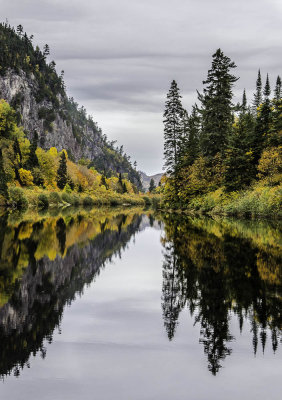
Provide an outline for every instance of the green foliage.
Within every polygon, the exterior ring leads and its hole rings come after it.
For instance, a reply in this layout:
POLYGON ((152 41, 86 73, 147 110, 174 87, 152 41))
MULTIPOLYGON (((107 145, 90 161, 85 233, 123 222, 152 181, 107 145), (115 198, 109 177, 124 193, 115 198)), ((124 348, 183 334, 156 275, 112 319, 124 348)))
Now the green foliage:
POLYGON ((228 191, 240 190, 249 186, 256 175, 256 170, 254 164, 254 157, 252 149, 252 133, 254 129, 254 121, 250 109, 247 108, 247 101, 245 91, 244 91, 240 115, 237 124, 234 124, 233 131, 229 138, 227 148, 225 154, 225 161, 224 182, 225 186, 228 191))
MULTIPOLYGON (((3 100, 0 99, 0 139, 4 138, 7 139, 11 138, 12 135, 15 130, 16 123, 15 116, 15 111, 10 107, 8 103, 3 100)), ((0 64, 1 66, 1 61, 0 64)))
POLYGON ((105 186, 106 189, 108 189, 108 185, 106 181, 106 179, 104 175, 102 175, 101 180, 100 186, 101 184, 101 186, 105 186))
POLYGON ((203 93, 198 95, 202 105, 201 111, 202 117, 201 147, 204 155, 208 157, 213 157, 218 153, 223 153, 225 149, 232 125, 232 107, 233 109, 232 98, 233 95, 232 90, 234 84, 238 79, 229 72, 236 67, 235 63, 231 61, 229 57, 225 56, 219 48, 213 56, 212 66, 208 73, 207 79, 203 82, 205 86, 203 93))
POLYGON ((254 111, 256 114, 257 109, 260 105, 262 101, 262 82, 260 70, 258 71, 258 75, 256 83, 256 93, 254 94, 254 98, 253 105, 254 111))
POLYGON ((181 101, 181 96, 179 92, 179 89, 175 80, 173 80, 169 91, 167 95, 167 100, 165 104, 164 119, 164 149, 165 167, 168 175, 174 176, 177 172, 177 168, 181 158, 181 149, 183 142, 183 118, 184 112, 181 101))
POLYGON ((152 204, 152 199, 150 197, 146 196, 142 196, 142 197, 144 201, 146 206, 148 206, 152 204))
POLYGON ((62 199, 65 203, 72 204, 70 205, 74 204, 74 199, 72 195, 66 192, 63 192, 62 195, 62 199))
POLYGON ((23 190, 20 188, 14 187, 10 187, 9 190, 9 200, 8 204, 11 208, 15 208, 21 210, 23 210, 27 208, 28 207, 28 203, 27 199, 24 194, 23 190))
MULTIPOLYGON (((228 212, 233 209, 237 212, 255 215, 274 214, 277 210, 277 196, 271 197, 273 193, 265 187, 279 187, 282 181, 281 160, 282 132, 282 115, 281 78, 277 77, 273 100, 270 98, 271 92, 268 74, 263 91, 260 70, 258 74, 252 110, 248 105, 245 90, 244 90, 241 104, 233 105, 233 86, 237 79, 230 71, 237 66, 218 49, 213 56, 212 66, 204 83, 203 95, 198 92, 198 97, 201 103, 201 108, 194 104, 190 117, 185 109, 180 117, 177 125, 182 127, 178 148, 171 146, 165 150, 165 159, 173 160, 175 173, 168 172, 161 190, 163 194, 163 206, 172 209, 186 209, 199 210, 203 212, 228 212), (257 187, 263 187, 262 192, 257 187), (236 207, 236 201, 241 204, 236 207), (257 186, 259 179, 261 186, 257 186), (234 193, 241 193, 237 197, 234 193)), ((166 144, 167 133, 165 125, 164 135, 166 144)), ((176 134, 172 138, 178 138, 176 134)))
POLYGON ((83 201, 83 206, 93 206, 94 204, 94 203, 93 199, 89 196, 88 196, 84 198, 83 201))
POLYGON ((0 195, 4 197, 6 200, 8 197, 8 193, 7 180, 6 173, 4 169, 3 160, 2 150, 0 148, 0 195))
POLYGON ((185 110, 185 115, 187 115, 186 121, 184 121, 184 135, 183 146, 181 150, 182 156, 182 166, 187 166, 192 165, 195 160, 199 156, 200 150, 200 142, 199 144, 200 136, 200 130, 201 120, 197 105, 195 104, 192 108, 192 112, 189 117, 188 114, 185 110))
POLYGON ((41 107, 38 112, 38 116, 39 118, 44 120, 43 125, 45 130, 51 132, 52 132, 53 128, 52 127, 53 120, 54 122, 56 118, 56 115, 53 109, 49 109, 44 107, 41 107))
POLYGON ((152 193, 156 188, 155 182, 153 178, 151 178, 149 188, 149 192, 152 193))
POLYGON ((53 205, 57 205, 61 203, 61 198, 59 194, 60 193, 55 192, 51 192, 49 196, 49 203, 53 205))
POLYGON ((64 189, 64 188, 67 183, 67 170, 66 155, 64 151, 61 154, 60 158, 59 167, 57 173, 57 184, 60 189, 64 189))
POLYGON ((34 168, 39 166, 39 163, 38 158, 36 154, 36 152, 38 144, 38 134, 35 130, 33 137, 33 139, 30 146, 29 153, 29 157, 26 164, 26 168, 31 170, 34 168))
POLYGON ((48 197, 44 194, 40 194, 38 197, 38 206, 40 209, 44 209, 48 208, 49 204, 49 202, 48 197))

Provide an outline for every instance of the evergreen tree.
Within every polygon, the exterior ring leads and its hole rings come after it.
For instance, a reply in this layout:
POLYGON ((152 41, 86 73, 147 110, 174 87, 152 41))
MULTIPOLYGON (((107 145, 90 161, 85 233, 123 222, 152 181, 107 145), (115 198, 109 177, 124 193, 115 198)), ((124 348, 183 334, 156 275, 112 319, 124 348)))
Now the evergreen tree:
POLYGON ((231 131, 233 119, 232 111, 233 107, 232 100, 233 95, 232 88, 235 82, 239 79, 229 72, 236 67, 235 63, 228 58, 219 48, 213 56, 212 66, 208 73, 207 79, 203 83, 205 87, 202 94, 198 93, 202 106, 201 112, 202 118, 201 148, 203 155, 212 158, 218 153, 223 154, 227 143, 228 137, 231 131))
POLYGON ((122 188, 123 193, 127 193, 127 189, 125 181, 124 183, 123 181, 122 188))
POLYGON ((21 168, 22 162, 22 155, 18 139, 17 137, 14 141, 13 146, 14 153, 16 161, 16 165, 17 164, 19 168, 21 168))
POLYGON ((175 334, 178 323, 179 315, 185 304, 185 299, 183 287, 183 280, 182 278, 184 269, 179 267, 177 254, 176 254, 173 241, 171 242, 166 242, 164 246, 163 276, 162 297, 162 305, 164 325, 169 340, 171 341, 175 334))
POLYGON ((101 186, 105 186, 106 189, 108 189, 108 185, 106 181, 105 175, 102 175, 101 180, 100 186, 101 184, 101 186))
POLYGON ((31 170, 34 168, 39 166, 39 163, 38 158, 36 154, 36 152, 38 144, 38 134, 35 130, 33 137, 30 147, 29 151, 29 155, 26 166, 28 167, 26 168, 31 170))
POLYGON ((253 107, 255 115, 257 113, 257 109, 260 105, 262 102, 262 83, 260 69, 258 72, 258 75, 256 83, 256 93, 254 94, 253 107))
POLYGON ((22 168, 22 155, 18 139, 16 138, 13 144, 13 148, 15 160, 14 163, 15 174, 16 178, 20 184, 22 184, 19 173, 19 169, 22 168))
POLYGON ((276 86, 274 92, 274 98, 272 102, 272 114, 270 130, 268 136, 267 144, 270 146, 281 146, 282 144, 282 109, 281 86, 281 80, 279 76, 277 77, 276 86))
POLYGON ((184 113, 181 101, 181 96, 179 92, 179 89, 175 80, 173 80, 169 91, 167 95, 167 100, 165 105, 164 118, 164 150, 165 166, 167 174, 171 176, 175 177, 178 169, 180 160, 181 148, 183 141, 183 113, 184 113))
POLYGON ((254 164, 257 165, 266 142, 268 141, 268 135, 271 127, 272 117, 271 103, 269 98, 271 91, 270 87, 268 73, 267 76, 266 81, 263 93, 264 95, 263 103, 259 106, 257 115, 256 126, 254 132, 253 148, 254 158, 254 164))
POLYGON ((156 186, 153 178, 151 178, 149 188, 149 192, 152 193, 156 188, 156 186))
POLYGON ((59 167, 57 171, 57 186, 59 187, 62 191, 67 183, 67 161, 65 151, 62 151, 60 158, 59 165, 59 167))
POLYGON ((275 95, 274 98, 277 102, 278 101, 281 99, 281 80, 280 76, 278 76, 276 82, 276 84, 274 92, 275 95))
POLYGON ((247 110, 247 101, 246 92, 244 88, 243 95, 241 109, 243 114, 245 114, 247 110))
POLYGON ((227 148, 225 161, 224 178, 224 185, 228 191, 240 190, 249 186, 256 173, 253 163, 253 155, 251 149, 252 144, 251 140, 255 122, 251 111, 247 107, 246 94, 244 90, 242 102, 240 108, 241 110, 238 121, 233 131, 232 135, 230 135, 227 148))
POLYGON ((187 124, 185 128, 185 141, 184 146, 183 165, 185 166, 192 165, 196 158, 198 157, 200 149, 199 148, 199 140, 200 134, 201 120, 198 109, 196 104, 192 106, 192 110, 191 114, 188 118, 187 124))
POLYGON ((17 30, 16 30, 18 35, 21 36, 23 35, 23 27, 21 24, 17 26, 17 30))
POLYGON ((8 193, 7 180, 6 173, 4 169, 3 158, 2 149, 0 149, 0 195, 1 195, 6 199, 8 199, 8 193))
POLYGON ((118 178, 118 184, 120 188, 121 194, 123 191, 123 184, 122 175, 123 174, 119 173, 118 178))

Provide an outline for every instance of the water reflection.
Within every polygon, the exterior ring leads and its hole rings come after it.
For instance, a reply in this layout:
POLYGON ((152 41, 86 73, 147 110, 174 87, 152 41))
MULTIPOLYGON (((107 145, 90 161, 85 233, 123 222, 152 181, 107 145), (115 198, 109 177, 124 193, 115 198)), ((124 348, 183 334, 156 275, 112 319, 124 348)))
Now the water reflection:
POLYGON ((114 256, 121 256, 131 238, 145 228, 162 229, 163 265, 162 288, 157 284, 157 296, 162 289, 162 308, 164 324, 168 339, 172 341, 176 333, 180 315, 187 308, 195 325, 200 327, 200 343, 206 353, 208 368, 214 376, 218 373, 226 357, 231 355, 236 338, 231 327, 231 320, 237 318, 240 331, 247 328, 252 331, 250 344, 255 355, 259 347, 265 352, 266 343, 270 342, 275 353, 281 340, 282 319, 281 315, 282 295, 281 231, 278 224, 271 224, 260 221, 217 220, 176 216, 162 216, 138 209, 118 210, 74 210, 69 209, 60 213, 53 210, 49 213, 22 215, 13 214, 0 216, 0 376, 13 373, 18 376, 22 368, 29 367, 29 357, 39 353, 44 358, 46 354, 46 341, 51 344, 54 330, 60 328, 64 308, 83 292, 85 285, 89 285, 99 274, 106 262, 110 262, 114 256))
MULTIPOLYGON (((80 211, 75 214, 71 210, 64 215, 53 217, 49 215, 35 215, 24 218, 4 215, 0 219, 0 373, 2 377, 11 373, 18 376, 21 369, 25 366, 29 367, 29 357, 40 352, 42 357, 46 356, 45 339, 51 344, 54 329, 60 326, 63 311, 66 304, 70 304, 76 296, 81 294, 85 285, 90 284, 103 266, 106 261, 110 261, 114 255, 121 255, 121 251, 125 249, 129 240, 141 227, 142 215, 139 210, 131 209, 123 212, 117 211, 94 210, 90 212, 80 211)), ((149 224, 148 217, 144 224, 149 224)))
POLYGON ((203 346, 208 360, 208 369, 215 375, 222 366, 222 362, 232 351, 231 341, 235 339, 230 332, 230 324, 231 316, 236 314, 241 332, 244 321, 248 320, 251 326, 253 351, 255 355, 260 344, 264 353, 266 340, 271 340, 273 351, 275 352, 281 339, 282 319, 281 313, 282 305, 282 292, 281 233, 278 225, 272 225, 259 221, 235 221, 227 220, 217 221, 202 218, 198 219, 174 215, 164 217, 165 223, 165 234, 162 241, 164 251, 163 274, 162 304, 164 323, 168 338, 172 340, 175 334, 180 312, 187 306, 195 323, 200 325, 200 342, 203 346))

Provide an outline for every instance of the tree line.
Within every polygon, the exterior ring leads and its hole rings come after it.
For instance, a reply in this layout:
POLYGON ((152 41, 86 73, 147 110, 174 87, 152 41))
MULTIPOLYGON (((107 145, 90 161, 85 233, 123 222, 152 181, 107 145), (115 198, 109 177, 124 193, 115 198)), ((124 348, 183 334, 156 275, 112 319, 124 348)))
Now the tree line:
POLYGON ((277 77, 274 91, 271 90, 268 73, 264 85, 259 69, 256 84, 256 89, 251 103, 248 104, 245 89, 240 103, 234 104, 233 99, 233 91, 234 85, 239 78, 234 75, 236 64, 219 49, 212 55, 212 64, 203 83, 203 91, 198 93, 198 104, 194 104, 189 114, 183 107, 179 88, 175 80, 172 81, 167 97, 164 113, 164 154, 166 174, 166 181, 164 191, 165 199, 170 206, 178 207, 186 204, 194 197, 217 189, 221 187, 228 193, 247 189, 254 183, 261 179, 267 185, 273 186, 281 184, 282 162, 282 118, 281 77, 277 77))
POLYGON ((37 131, 33 132, 32 141, 28 140, 22 127, 17 127, 15 112, 7 102, 0 100, 0 206, 5 206, 21 208, 26 208, 28 200, 24 197, 33 193, 35 197, 39 194, 38 199, 40 208, 48 207, 48 203, 57 204, 64 202, 75 205, 79 204, 79 197, 84 202, 93 203, 92 196, 97 196, 101 201, 110 197, 115 193, 133 195, 139 192, 137 187, 129 181, 128 174, 117 173, 109 177, 99 173, 94 167, 89 166, 87 161, 83 159, 76 163, 69 159, 68 153, 64 148, 60 153, 55 146, 46 151, 39 146, 37 131), (24 193, 21 189, 28 189, 24 193))

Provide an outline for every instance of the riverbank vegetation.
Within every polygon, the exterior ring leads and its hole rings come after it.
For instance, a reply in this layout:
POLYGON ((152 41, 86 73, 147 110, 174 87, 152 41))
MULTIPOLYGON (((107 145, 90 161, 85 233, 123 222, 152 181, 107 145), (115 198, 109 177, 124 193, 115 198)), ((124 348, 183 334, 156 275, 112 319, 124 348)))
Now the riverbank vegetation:
POLYGON ((147 205, 153 203, 158 196, 151 194, 144 196, 135 185, 129 181, 127 174, 119 174, 109 177, 99 173, 92 167, 89 160, 82 159, 77 163, 70 160, 66 149, 59 152, 54 146, 47 151, 38 146, 38 136, 35 130, 31 143, 27 138, 23 129, 17 126, 16 116, 15 112, 7 102, 0 100, 0 206, 13 209, 23 209, 29 207, 42 209, 50 207, 61 207, 69 205, 75 206, 110 205, 147 205))
POLYGON ((164 208, 223 214, 263 216, 275 215, 281 217, 282 199, 282 115, 281 78, 277 77, 274 91, 272 93, 268 74, 263 86, 260 70, 256 82, 256 90, 252 103, 248 104, 245 90, 243 94, 241 103, 233 104, 233 87, 238 78, 231 73, 236 66, 219 48, 213 56, 212 65, 205 80, 203 92, 198 94, 199 105, 195 103, 189 115, 182 105, 180 92, 176 82, 172 82, 167 98, 164 115, 164 149, 166 176, 162 183, 163 203, 164 208))

